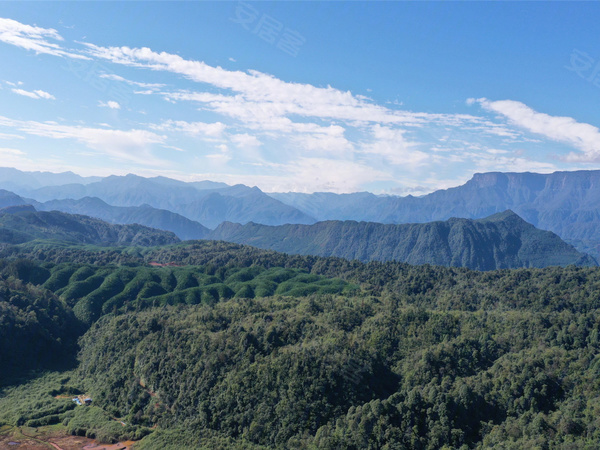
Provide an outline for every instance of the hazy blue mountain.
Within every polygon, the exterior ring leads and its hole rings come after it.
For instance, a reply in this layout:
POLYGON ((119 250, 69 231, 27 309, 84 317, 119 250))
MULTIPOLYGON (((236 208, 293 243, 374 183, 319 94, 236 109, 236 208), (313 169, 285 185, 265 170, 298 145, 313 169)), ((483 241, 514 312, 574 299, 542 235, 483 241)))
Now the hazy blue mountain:
POLYGON ((531 267, 543 267, 553 265, 597 265, 591 256, 581 253, 551 232, 538 230, 510 210, 477 220, 453 218, 447 221, 416 224, 384 224, 368 222, 342 221, 327 221, 309 225, 296 225, 268 226, 252 223, 244 225, 229 223, 222 224, 208 236, 212 239, 229 241, 287 253, 323 256, 334 256, 365 261, 378 260, 383 261, 394 260, 415 264, 430 264, 466 267, 479 270, 490 270, 502 268, 531 267))
POLYGON ((204 181, 192 182, 188 183, 193 186, 199 190, 216 189, 225 188, 229 186, 225 183, 219 182, 208 181, 204 181))
POLYGON ((311 194, 289 192, 287 193, 269 193, 268 195, 298 209, 303 212, 320 221, 329 220, 339 220, 376 221, 375 217, 381 215, 381 208, 384 207, 386 202, 392 203, 400 197, 381 198, 371 193, 365 192, 346 194, 338 194, 327 192, 319 192, 311 194))
POLYGON ((306 224, 315 223, 314 219, 298 210, 264 194, 261 190, 255 187, 251 188, 241 185, 231 187, 208 192, 189 204, 181 205, 176 209, 179 213, 203 224, 212 229, 224 221, 244 223, 255 222, 271 225, 278 225, 288 223, 297 223, 306 224))
POLYGON ((210 232, 208 228, 179 214, 167 210, 154 208, 148 205, 125 207, 112 206, 98 198, 90 197, 85 197, 78 200, 53 200, 35 205, 38 210, 50 211, 56 210, 73 214, 80 214, 95 217, 113 224, 132 224, 136 223, 150 227, 174 232, 181 240, 202 239, 210 232))
POLYGON ((30 205, 8 207, 0 210, 0 243, 18 244, 37 239, 53 239, 76 243, 104 245, 129 245, 152 246, 170 244, 179 242, 178 238, 171 232, 155 229, 136 224, 130 225, 113 225, 97 219, 81 215, 74 215, 56 211, 36 211, 34 207, 30 205))
POLYGON ((86 185, 74 184, 41 188, 30 192, 29 196, 41 202, 57 199, 80 199, 84 197, 97 197, 111 205, 118 206, 138 206, 145 204, 158 208, 173 210, 178 204, 193 201, 198 191, 185 183, 174 180, 170 183, 165 182, 166 179, 154 180, 130 174, 126 176, 109 176, 97 182, 86 185))
POLYGON ((12 192, 0 188, 0 208, 6 208, 4 207, 23 205, 29 203, 24 199, 20 196, 12 192))
POLYGON ((50 172, 25 172, 12 168, 4 167, 0 167, 0 188, 26 195, 29 191, 43 187, 76 183, 81 184, 88 184, 100 180, 100 177, 83 177, 71 172, 54 173, 50 172))
POLYGON ((204 182, 188 183, 163 177, 147 178, 131 175, 125 176, 111 176, 87 185, 77 184, 45 187, 31 191, 28 195, 39 202, 69 199, 79 200, 85 197, 96 197, 110 205, 125 207, 148 205, 154 208, 168 210, 212 228, 224 221, 245 223, 252 221, 273 225, 288 223, 315 223, 314 219, 298 210, 271 197, 256 187, 252 188, 242 185, 228 186, 221 183, 204 182))

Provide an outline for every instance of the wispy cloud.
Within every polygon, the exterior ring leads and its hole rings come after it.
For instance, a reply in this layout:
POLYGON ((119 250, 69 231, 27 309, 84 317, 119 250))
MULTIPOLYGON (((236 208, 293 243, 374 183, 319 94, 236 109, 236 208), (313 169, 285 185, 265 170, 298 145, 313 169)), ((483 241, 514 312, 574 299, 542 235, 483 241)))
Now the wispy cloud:
POLYGON ((26 154, 22 151, 17 149, 0 147, 0 154, 5 155, 24 155, 26 154))
POLYGON ((376 124, 371 128, 372 136, 372 140, 362 146, 362 151, 369 154, 382 157, 386 163, 412 167, 422 164, 429 160, 430 156, 426 153, 416 149, 416 143, 408 141, 405 136, 405 131, 400 129, 394 129, 387 126, 383 126, 376 124))
MULTIPOLYGON (((342 193, 355 192, 363 187, 365 183, 375 181, 390 181, 393 177, 389 174, 359 162, 325 158, 316 158, 302 157, 292 163, 261 163, 265 171, 259 174, 216 172, 207 172, 195 174, 194 180, 208 179, 233 184, 243 183, 249 186, 259 186, 265 192, 333 192, 342 193)), ((218 159, 216 153, 214 158, 218 159)))
POLYGON ((546 162, 536 161, 521 157, 515 156, 500 156, 497 154, 487 154, 483 153, 478 155, 475 157, 476 167, 481 171, 514 171, 518 172, 531 171, 541 173, 550 173, 556 171, 557 169, 556 165, 546 162))
POLYGON ((53 41, 63 41, 62 36, 54 29, 27 25, 11 19, 4 18, 0 18, 0 41, 39 53, 79 59, 89 59, 87 56, 64 50, 60 45, 53 41))
POLYGON ((219 112, 234 117, 255 117, 258 111, 272 117, 294 115, 359 122, 391 123, 409 125, 417 125, 433 121, 453 123, 471 120, 471 116, 465 115, 418 113, 394 110, 375 104, 365 97, 353 95, 350 91, 342 91, 329 86, 324 88, 302 83, 287 82, 268 74, 253 70, 244 71, 233 71, 211 66, 201 61, 187 60, 178 55, 163 52, 159 53, 147 48, 111 47, 103 47, 85 43, 88 49, 88 55, 131 67, 141 67, 178 74, 196 82, 228 90, 234 95, 217 95, 203 92, 198 95, 182 93, 171 95, 171 99, 190 100, 207 103, 210 107, 219 112))
POLYGON ((12 134, 0 133, 0 139, 10 140, 11 139, 25 139, 24 137, 20 135, 12 134))
POLYGON ((151 92, 163 88, 166 84, 156 83, 148 83, 129 80, 121 76, 114 74, 102 74, 98 77, 114 81, 124 82, 124 83, 144 88, 151 92))
POLYGON ((259 147, 263 144, 257 137, 246 133, 240 134, 234 134, 229 137, 230 141, 234 143, 237 147, 242 148, 254 148, 259 147))
POLYGON ((550 139, 568 144, 579 149, 583 153, 571 153, 564 158, 568 161, 587 162, 600 162, 600 130, 595 126, 585 123, 581 123, 570 117, 553 116, 535 111, 523 103, 511 100, 491 101, 485 98, 470 101, 477 102, 485 109, 500 114, 508 119, 513 124, 550 139))
POLYGON ((220 122, 210 123, 167 120, 160 124, 154 124, 150 125, 151 128, 156 130, 174 132, 180 132, 194 137, 215 138, 220 138, 226 128, 226 125, 220 122))
POLYGON ((165 161, 159 159, 152 155, 150 148, 153 144, 164 144, 166 137, 144 130, 134 129, 125 131, 121 130, 63 125, 53 122, 22 121, 0 116, 0 126, 14 128, 31 135, 40 136, 55 139, 73 139, 85 145, 89 148, 107 155, 116 160, 133 162, 145 165, 164 165, 165 161))
POLYGON ((53 95, 41 90, 29 91, 28 91, 21 89, 13 88, 12 91, 13 92, 20 95, 28 97, 34 99, 48 99, 55 100, 55 97, 53 95))
POLYGON ((207 158, 213 168, 224 167, 232 158, 231 152, 226 144, 221 144, 216 147, 219 152, 205 155, 205 158, 207 158))

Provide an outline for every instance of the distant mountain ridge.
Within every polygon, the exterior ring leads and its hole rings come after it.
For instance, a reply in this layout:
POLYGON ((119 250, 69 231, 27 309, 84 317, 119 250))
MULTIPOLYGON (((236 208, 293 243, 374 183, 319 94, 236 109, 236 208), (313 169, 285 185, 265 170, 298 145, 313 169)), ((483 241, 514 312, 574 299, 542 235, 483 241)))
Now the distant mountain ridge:
POLYGON ((43 187, 61 185, 72 183, 86 184, 98 181, 102 179, 101 177, 83 177, 71 172, 54 173, 50 172, 24 172, 13 168, 5 167, 0 167, 0 188, 16 192, 21 192, 25 190, 37 189, 43 187))
POLYGON ((53 200, 64 200, 68 199, 79 200, 86 197, 97 197, 111 206, 126 207, 148 205, 158 209, 168 210, 200 223, 205 227, 213 228, 223 221, 230 221, 243 223, 254 221, 274 225, 286 223, 315 223, 314 219, 297 209, 269 196, 256 187, 252 188, 242 185, 228 186, 221 183, 207 182, 188 183, 163 177, 145 178, 130 174, 126 176, 110 176, 88 184, 66 184, 26 190, 22 189, 15 191, 19 195, 32 198, 41 203, 53 200))
POLYGON ((552 265, 597 265, 593 258, 578 251, 551 232, 538 230, 510 210, 477 220, 452 218, 447 221, 418 224, 384 224, 368 222, 343 221, 327 221, 309 225, 294 225, 268 226, 252 223, 244 225, 224 223, 208 236, 212 239, 228 241, 286 253, 321 256, 336 256, 365 262, 375 260, 384 261, 393 260, 414 264, 429 264, 465 267, 478 270, 491 270, 505 268, 532 267, 544 267, 552 265))
POLYGON ((0 208, 11 206, 25 205, 29 204, 34 206, 39 211, 59 211, 71 214, 79 214, 97 218, 113 224, 138 224, 157 229, 174 232, 180 240, 202 239, 211 231, 199 223, 167 210, 162 210, 146 205, 134 207, 118 207, 110 205, 97 198, 87 197, 77 200, 68 199, 62 200, 52 200, 42 203, 19 196, 11 192, 0 189, 0 208))
MULTIPOLYGON (((600 170, 557 172, 551 174, 495 172, 476 174, 465 184, 419 197, 380 196, 365 192, 349 194, 319 193, 310 194, 292 193, 264 193, 258 188, 205 181, 188 183, 163 177, 146 178, 132 175, 101 178, 81 177, 71 173, 53 174, 38 172, 21 172, 15 169, 5 168, 0 170, 0 188, 10 185, 19 185, 12 192, 39 202, 96 197, 113 207, 138 207, 147 206, 176 214, 209 228, 213 228, 225 221, 243 224, 253 222, 267 225, 308 224, 326 220, 351 220, 392 224, 407 223, 423 223, 457 217, 477 219, 510 209, 538 228, 554 232, 579 249, 590 253, 600 259, 600 170), (68 184, 58 185, 61 180, 68 184)), ((193 225, 175 217, 167 218, 165 212, 115 211, 102 217, 110 221, 134 221, 175 231, 184 239, 201 237, 193 225)), ((98 216, 93 210, 80 209, 82 213, 98 216)), ((68 209, 65 203, 60 208, 68 209)))
POLYGON ((85 197, 78 200, 53 200, 36 204, 37 210, 49 211, 56 210, 73 214, 80 214, 98 218, 107 222, 115 224, 138 224, 154 228, 173 232, 181 240, 203 239, 211 230, 199 223, 191 220, 181 215, 167 210, 154 208, 148 205, 125 207, 112 206, 98 198, 85 197))

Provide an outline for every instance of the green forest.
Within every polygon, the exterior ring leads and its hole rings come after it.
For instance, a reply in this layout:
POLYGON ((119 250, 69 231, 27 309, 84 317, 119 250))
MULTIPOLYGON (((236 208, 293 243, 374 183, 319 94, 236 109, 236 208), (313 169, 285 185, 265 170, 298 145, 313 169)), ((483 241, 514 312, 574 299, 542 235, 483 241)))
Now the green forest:
POLYGON ((105 247, 37 240, 18 245, 3 245, 0 256, 0 432, 50 427, 75 435, 93 437, 104 443, 133 438, 137 449, 295 448, 344 449, 598 448, 600 440, 600 269, 591 267, 498 270, 482 272, 459 268, 384 262, 363 263, 336 258, 290 255, 222 242, 192 241, 157 247, 105 247), (94 399, 91 406, 76 406, 70 397, 84 393, 94 399))

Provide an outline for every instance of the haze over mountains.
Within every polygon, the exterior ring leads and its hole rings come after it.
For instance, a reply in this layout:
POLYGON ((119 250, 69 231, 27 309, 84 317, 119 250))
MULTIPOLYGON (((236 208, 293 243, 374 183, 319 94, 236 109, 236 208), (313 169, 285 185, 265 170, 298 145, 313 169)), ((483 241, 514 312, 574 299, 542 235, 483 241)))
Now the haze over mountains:
MULTIPOLYGON (((174 232, 181 239, 215 238, 223 235, 223 226, 216 232, 209 232, 223 222, 270 225, 300 224, 309 225, 329 220, 375 222, 383 224, 421 223, 459 218, 479 219, 510 209, 527 222, 543 230, 552 231, 582 251, 600 258, 600 171, 557 172, 552 174, 520 173, 494 173, 475 174, 472 179, 463 185, 418 197, 378 196, 367 192, 348 194, 318 193, 311 194, 291 193, 265 193, 256 187, 234 186, 207 181, 188 183, 163 177, 146 178, 138 176, 80 177, 69 172, 58 174, 35 172, 21 172, 15 169, 0 169, 0 187, 12 192, 0 192, 0 207, 21 204, 33 204, 37 210, 57 210, 97 217, 112 223, 137 223, 174 232)), ((248 238, 248 226, 244 231, 244 240, 248 238)), ((294 227, 284 227, 288 232, 294 227)))
MULTIPOLYGON (((286 205, 262 192, 257 187, 251 188, 243 185, 229 186, 219 183, 206 182, 194 183, 187 183, 163 177, 145 178, 134 175, 120 176, 111 176, 88 184, 76 183, 49 186, 35 189, 20 188, 14 192, 41 202, 58 199, 80 199, 86 197, 96 197, 111 205, 124 207, 148 205, 160 209, 164 209, 181 214, 189 219, 199 221, 205 226, 213 228, 223 221, 245 222, 256 221, 272 225, 287 223, 315 223, 314 219, 293 207, 286 205)), ((4 182, 0 186, 4 188, 4 182)))

